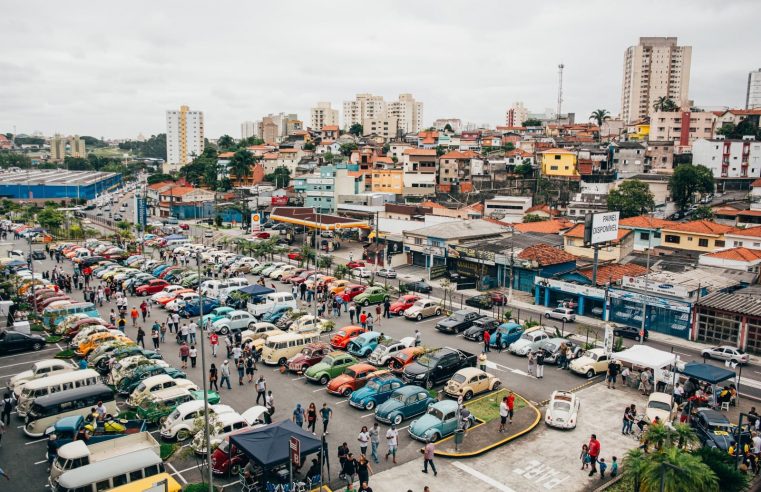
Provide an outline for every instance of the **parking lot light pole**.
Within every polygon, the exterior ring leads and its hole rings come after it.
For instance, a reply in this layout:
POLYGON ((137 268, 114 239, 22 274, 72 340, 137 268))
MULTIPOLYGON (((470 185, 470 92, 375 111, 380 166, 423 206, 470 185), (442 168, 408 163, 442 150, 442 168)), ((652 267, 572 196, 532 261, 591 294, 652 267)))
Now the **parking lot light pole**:
POLYGON ((199 319, 198 324, 201 331, 201 364, 203 388, 204 414, 204 439, 206 452, 205 461, 208 468, 209 490, 213 490, 213 481, 212 462, 211 458, 212 452, 210 445, 209 420, 209 408, 207 388, 205 350, 204 330, 203 319, 203 294, 200 286, 201 268, 202 261, 200 252, 196 252, 197 271, 199 278, 199 319))

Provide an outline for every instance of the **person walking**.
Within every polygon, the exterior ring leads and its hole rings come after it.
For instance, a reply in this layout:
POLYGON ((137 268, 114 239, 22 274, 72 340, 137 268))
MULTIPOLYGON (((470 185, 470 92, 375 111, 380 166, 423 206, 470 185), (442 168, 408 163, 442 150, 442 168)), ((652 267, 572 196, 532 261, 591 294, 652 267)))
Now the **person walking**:
POLYGON ((391 317, 390 309, 391 303, 390 298, 386 298, 384 301, 383 306, 383 315, 386 319, 391 317))
POLYGON ((327 403, 323 403, 323 405, 320 410, 320 414, 322 418, 323 428, 323 434, 328 435, 329 433, 327 429, 333 412, 332 409, 327 406, 327 403))
POLYGON ((544 367, 545 351, 542 349, 538 349, 536 356, 536 378, 543 378, 544 367))
POLYGON ((388 450, 385 456, 385 459, 388 460, 389 456, 393 456, 393 463, 396 464, 396 455, 398 444, 398 431, 396 428, 396 424, 392 424, 390 428, 387 430, 386 435, 388 450))
POLYGON ((378 304, 375 309, 376 313, 375 320, 377 322, 378 326, 381 326, 382 314, 382 309, 380 304, 378 304))
POLYGON ((143 329, 141 325, 138 329, 137 333, 136 344, 137 344, 141 345, 143 349, 145 349, 144 340, 145 335, 145 331, 143 329))
POLYGON ((485 372, 487 367, 487 358, 486 353, 487 352, 483 351, 479 354, 478 359, 479 369, 485 372))
POLYGON ((422 470, 423 473, 428 473, 428 469, 429 463, 435 477, 437 475, 437 471, 433 460, 435 452, 435 447, 433 442, 429 440, 426 444, 422 451, 424 459, 424 467, 422 470))
POLYGON ((485 352, 490 352, 490 343, 491 335, 489 331, 485 330, 483 334, 484 353, 485 352))
POLYGON ((134 307, 133 307, 130 313, 132 320, 133 327, 135 327, 137 326, 137 322, 139 315, 138 310, 134 307))
POLYGON ((372 469, 365 455, 360 455, 357 466, 357 470, 358 479, 359 483, 366 487, 368 486, 369 482, 369 477, 372 472, 372 469))
POLYGON ((368 432, 370 437, 371 451, 371 457, 376 464, 378 464, 379 460, 377 452, 379 446, 380 440, 380 430, 379 425, 376 421, 368 432))
POLYGON ((180 346, 179 353, 181 360, 181 369, 186 369, 187 367, 187 362, 189 355, 190 349, 186 342, 182 342, 182 345, 180 346))
POLYGON ((508 418, 509 414, 507 403, 507 396, 505 396, 500 403, 499 411, 500 419, 500 423, 499 430, 500 433, 504 432, 506 423, 508 418))
POLYGON ((356 469, 359 462, 353 457, 353 453, 349 452, 342 464, 341 473, 347 483, 347 488, 352 486, 356 473, 356 469))
POLYGON ((217 351, 219 343, 219 338, 216 332, 211 332, 209 335, 209 342, 211 346, 212 354, 212 355, 215 359, 217 356, 217 351))
POLYGON ((10 416, 14 406, 16 402, 11 392, 5 392, 2 402, 2 415, 1 413, 0 418, 8 427, 10 424, 10 416))
POLYGON ((166 323, 161 323, 160 328, 160 343, 164 343, 165 341, 165 337, 167 330, 167 328, 166 323))
POLYGON ((271 418, 275 411, 274 401, 274 398, 271 390, 269 390, 266 397, 266 401, 265 406, 271 418))
POLYGON ((307 423, 307 430, 311 430, 312 434, 317 434, 315 429, 316 425, 317 415, 316 405, 312 401, 308 408, 306 413, 307 423))
POLYGON ((220 386, 227 384, 227 389, 231 391, 230 377, 230 373, 229 360, 225 360, 222 365, 220 371, 221 373, 220 386))
POLYGON ((350 301, 348 311, 350 318, 350 324, 354 324, 354 320, 356 312, 356 307, 354 303, 350 301))
POLYGON ((179 314, 176 312, 171 314, 171 315, 175 330, 175 333, 179 332, 180 326, 180 318, 179 314))
POLYGON ((263 404, 266 404, 266 391, 267 387, 265 378, 261 375, 256 382, 256 388, 257 394, 256 403, 258 406, 261 398, 263 404))
POLYGON ((515 394, 511 391, 509 391, 508 394, 507 398, 508 416, 508 423, 512 424, 512 419, 514 414, 515 394))
POLYGON ((370 436, 367 427, 363 426, 360 431, 358 435, 357 440, 360 446, 360 455, 365 456, 367 452, 367 448, 370 440, 370 436))
POLYGON ((237 361, 235 363, 239 378, 239 385, 243 385, 245 383, 243 382, 245 375, 245 362, 242 356, 235 360, 237 361))
POLYGON ((590 477, 597 473, 597 469, 596 465, 600 453, 601 447, 599 442, 597 439, 595 434, 592 434, 588 446, 588 452, 590 459, 591 471, 590 469, 589 475, 590 477))
POLYGON ((180 336, 181 340, 187 343, 189 338, 188 339, 189 328, 187 324, 183 324, 180 329, 180 336))
POLYGON ((297 403, 295 408, 292 413, 292 419, 294 423, 300 427, 303 427, 305 416, 305 412, 303 408, 300 403, 297 403))
POLYGON ((256 368, 256 362, 253 355, 249 352, 245 360, 245 371, 248 378, 248 382, 249 384, 253 382, 253 379, 256 368))
POLYGON ((159 332, 160 327, 157 322, 153 324, 151 331, 151 336, 154 350, 159 351, 160 349, 160 330, 159 332))
POLYGON ((211 363, 209 371, 209 387, 210 391, 212 388, 219 393, 219 389, 217 384, 218 376, 218 371, 214 363, 211 363))
POLYGON ((529 350, 527 358, 528 359, 527 364, 528 362, 528 374, 532 376, 534 376, 535 372, 534 370, 535 364, 535 357, 533 352, 529 350))
POLYGON ((419 330, 416 329, 415 332, 415 341, 414 346, 416 347, 421 345, 422 340, 422 336, 419 330))
POLYGON ((192 344, 196 343, 196 337, 198 325, 193 320, 188 326, 188 332, 190 339, 190 343, 192 344))
POLYGON ((364 311, 363 310, 359 316, 359 321, 362 328, 365 329, 367 328, 367 320, 368 316, 366 312, 364 311))
POLYGON ((142 317, 143 324, 146 320, 148 309, 147 304, 145 300, 144 299, 140 305, 140 310, 142 317))
POLYGON ((190 346, 189 355, 191 363, 191 368, 195 368, 196 366, 197 360, 197 356, 198 352, 195 346, 193 345, 190 346))
POLYGON ((615 360, 611 360, 608 366, 607 377, 607 389, 615 389, 616 380, 619 372, 619 367, 620 369, 619 363, 615 360))

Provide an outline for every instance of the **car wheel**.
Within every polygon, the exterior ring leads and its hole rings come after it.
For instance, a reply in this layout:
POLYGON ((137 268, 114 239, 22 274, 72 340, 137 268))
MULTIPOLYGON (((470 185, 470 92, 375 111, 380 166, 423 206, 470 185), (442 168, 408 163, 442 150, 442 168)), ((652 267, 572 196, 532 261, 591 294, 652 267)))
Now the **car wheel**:
POLYGON ((188 430, 182 429, 177 432, 176 437, 177 441, 180 442, 185 441, 190 438, 190 433, 188 430))
POLYGON ((320 377, 319 382, 322 386, 327 385, 329 379, 327 375, 324 375, 320 377))
POLYGON ((417 321, 421 321, 423 318, 422 314, 419 313, 416 317, 416 319, 417 321))
POLYGON ((549 313, 545 313, 545 318, 548 319, 550 318, 550 314, 549 313))
POLYGON ((375 403, 372 399, 365 404, 365 409, 368 410, 373 410, 374 406, 375 408, 375 403))
POLYGON ((229 332, 229 328, 225 326, 224 326, 220 328, 220 334, 225 335, 227 335, 229 332))
POLYGON ((708 359, 712 358, 711 357, 710 353, 706 352, 703 352, 702 355, 704 358, 708 359))
POLYGON ((363 302, 363 306, 367 307, 370 304, 369 299, 365 299, 363 302))
POLYGON ((563 317, 562 320, 564 322, 568 322, 568 319, 565 317, 563 317))
POLYGON ((504 342, 503 342, 499 345, 501 345, 502 350, 506 350, 508 348, 508 344, 504 342))
POLYGON ((395 425, 399 425, 402 423, 403 419, 402 415, 400 414, 398 414, 393 417, 393 420, 392 420, 395 425))
POLYGON ((495 381, 495 382, 492 388, 492 391, 494 391, 498 390, 501 386, 501 381, 495 381))
POLYGON ((483 342, 483 335, 481 334, 480 333, 477 337, 477 341, 479 342, 483 342))
POLYGON ((230 474, 230 476, 237 476, 241 473, 241 468, 240 464, 232 464, 229 470, 230 474))
POLYGON ((591 369, 587 371, 586 376, 589 379, 593 378, 595 375, 595 373, 593 369, 591 369))
POLYGON ((435 312, 436 317, 437 316, 440 316, 441 314, 441 309, 437 309, 435 312))
POLYGON ((342 391, 342 395, 345 397, 349 397, 351 395, 352 391, 352 389, 347 387, 342 391))
POLYGON ((463 395, 464 400, 466 401, 470 400, 473 396, 473 392, 469 390, 463 395))
POLYGON ((37 351, 41 350, 42 346, 42 343, 38 342, 36 342, 32 345, 32 349, 35 351, 37 351))
POLYGON ((438 432, 434 432, 430 437, 430 441, 433 442, 438 442, 438 441, 440 438, 440 436, 438 432))
POLYGON ((425 388, 431 390, 434 385, 433 381, 429 379, 425 383, 425 388))

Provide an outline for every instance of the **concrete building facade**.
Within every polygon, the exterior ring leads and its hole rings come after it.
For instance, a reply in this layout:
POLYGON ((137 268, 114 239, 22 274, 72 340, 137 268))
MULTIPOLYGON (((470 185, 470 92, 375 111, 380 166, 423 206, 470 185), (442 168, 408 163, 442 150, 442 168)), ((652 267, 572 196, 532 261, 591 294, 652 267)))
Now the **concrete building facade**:
POLYGON ((315 131, 319 131, 327 126, 335 126, 339 125, 339 113, 337 109, 332 109, 330 102, 318 102, 316 106, 310 109, 310 121, 311 129, 315 131))
POLYGON ((399 95, 398 100, 388 103, 387 110, 387 119, 396 119, 398 123, 398 128, 405 133, 417 133, 423 129, 423 114, 424 106, 422 102, 416 101, 412 94, 404 93, 399 95))
POLYGON ((376 96, 368 93, 356 94, 355 100, 343 102, 343 120, 344 129, 348 131, 353 124, 358 123, 364 126, 364 120, 377 120, 386 118, 386 103, 382 96, 376 96))
POLYGON ((706 111, 696 112, 688 111, 666 112, 657 111, 651 114, 649 135, 648 139, 652 141, 670 141, 674 143, 676 154, 689 149, 694 142, 699 139, 712 139, 715 134, 717 118, 715 113, 706 111))
POLYGON ((748 76, 748 82, 746 96, 746 109, 757 109, 761 108, 761 67, 760 69, 750 72, 748 76))
POLYGON ((506 119, 505 119, 507 127, 521 127, 524 121, 528 120, 528 109, 524 106, 523 102, 515 102, 506 112, 506 119))
POLYGON ((681 107, 688 99, 692 46, 677 46, 677 37, 641 37, 638 45, 627 48, 624 55, 623 79, 621 103, 621 115, 625 122, 630 123, 641 119, 651 114, 655 102, 661 97, 667 97, 681 107))
POLYGON ((200 156, 204 149, 204 116, 202 111, 190 111, 188 106, 184 105, 178 110, 166 110, 166 136, 167 158, 164 168, 165 173, 178 171, 180 167, 191 162, 193 156, 200 156))
POLYGON ((241 123, 241 139, 247 139, 257 135, 257 124, 253 121, 245 121, 241 123))
POLYGON ((714 178, 756 178, 761 177, 761 143, 749 138, 742 140, 736 140, 714 139, 710 140, 704 139, 697 140, 692 146, 693 156, 693 163, 703 165, 711 169, 714 178))

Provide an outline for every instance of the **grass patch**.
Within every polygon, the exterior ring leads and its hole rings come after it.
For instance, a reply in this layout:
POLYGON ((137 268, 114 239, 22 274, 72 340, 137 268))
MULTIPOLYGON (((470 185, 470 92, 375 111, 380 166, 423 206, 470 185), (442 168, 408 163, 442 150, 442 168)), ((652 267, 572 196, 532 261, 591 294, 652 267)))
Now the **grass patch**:
POLYGON ((185 486, 183 490, 185 491, 183 492, 208 492, 209 490, 209 485, 205 483, 193 483, 185 486))
MULTIPOLYGON (((499 406, 501 401, 507 394, 507 390, 503 389, 484 397, 475 399, 471 402, 465 404, 469 411, 480 421, 487 422, 499 418, 499 406)), ((526 402, 516 394, 514 409, 517 410, 526 406, 526 402)))
POLYGON ((61 336, 48 336, 46 339, 46 343, 50 344, 54 344, 59 342, 62 338, 61 336))
POLYGON ((128 410, 126 410, 119 413, 118 416, 119 419, 132 420, 137 420, 138 418, 136 411, 128 410))
POLYGON ((175 443, 162 443, 160 446, 160 456, 163 461, 167 460, 175 453, 179 446, 175 443))
POLYGON ((60 352, 55 355, 55 358, 64 359, 70 359, 75 357, 75 353, 73 349, 68 349, 60 352))
POLYGON ((41 332, 45 331, 44 327, 42 323, 32 323, 30 327, 30 330, 34 332, 41 332))

